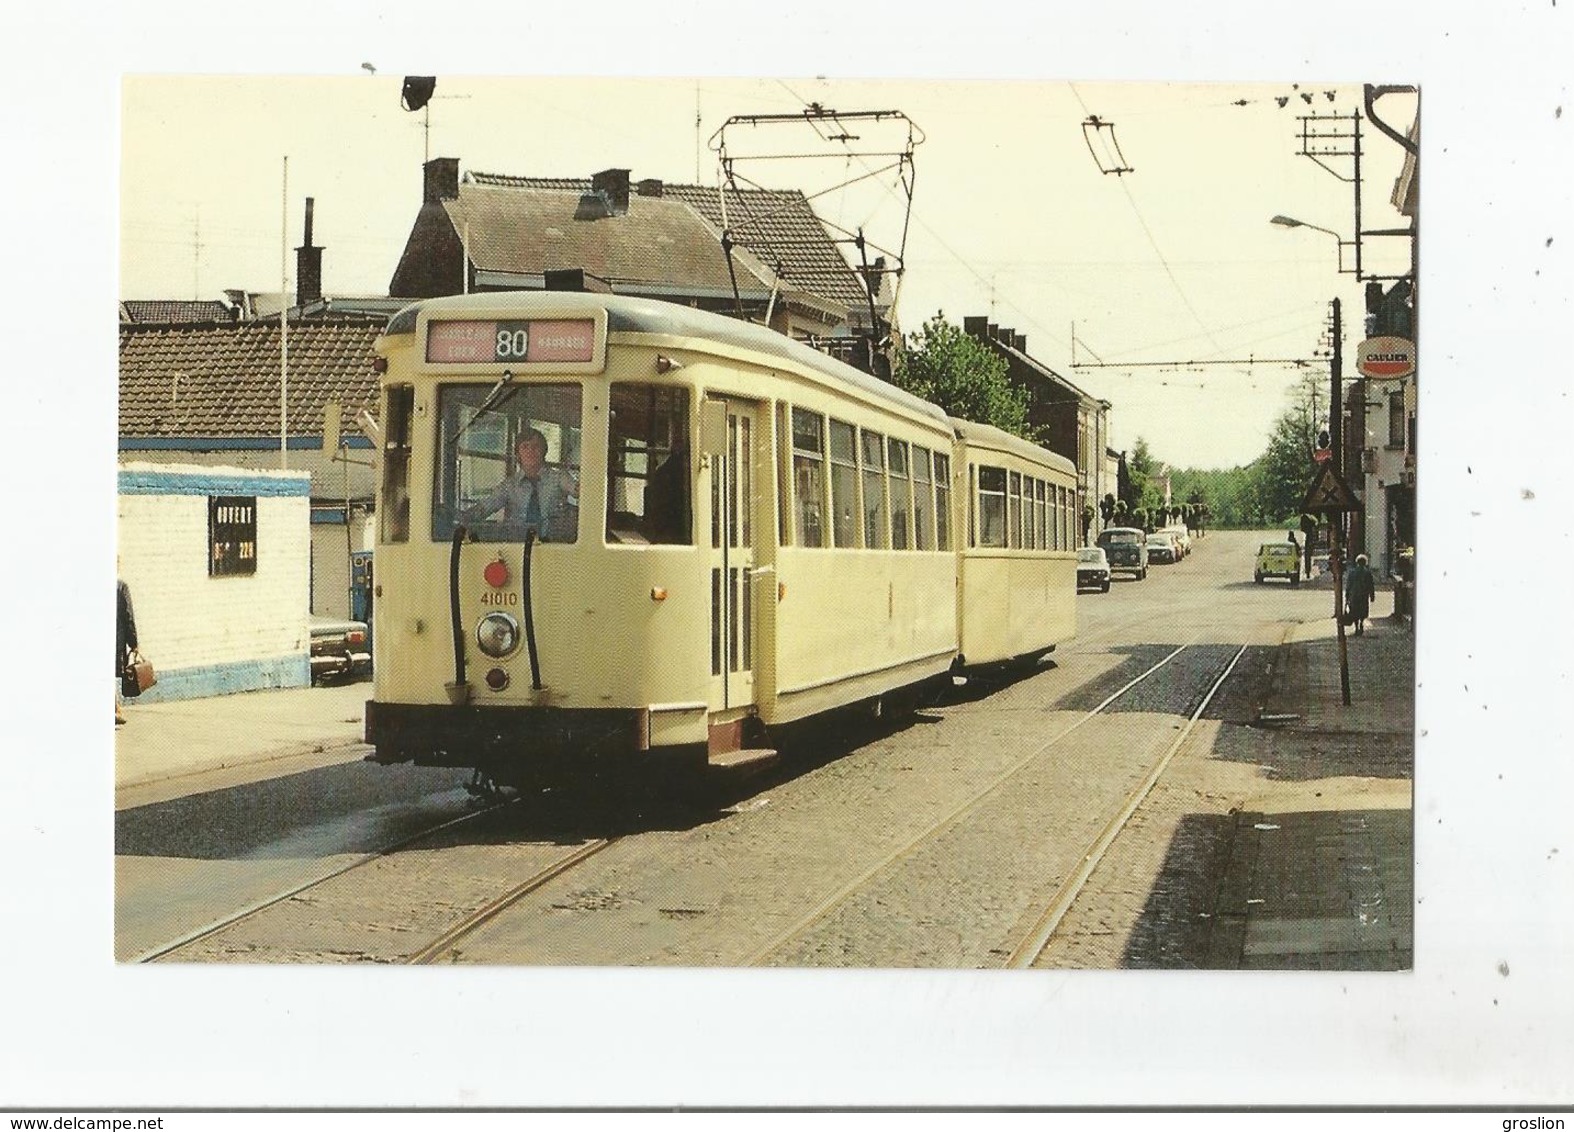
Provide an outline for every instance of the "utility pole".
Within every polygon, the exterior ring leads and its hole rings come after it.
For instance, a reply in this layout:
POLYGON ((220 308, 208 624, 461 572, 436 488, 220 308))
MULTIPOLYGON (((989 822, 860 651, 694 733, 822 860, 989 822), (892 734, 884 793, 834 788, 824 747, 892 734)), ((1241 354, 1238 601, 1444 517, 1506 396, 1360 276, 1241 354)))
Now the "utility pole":
MULTIPOLYGON (((1342 415, 1342 331, 1340 298, 1332 299, 1332 349, 1330 370, 1331 396, 1329 463, 1336 476, 1343 480, 1342 415)), ((1343 616, 1343 573, 1341 529, 1345 511, 1330 511, 1328 515, 1330 538, 1330 568, 1333 574, 1334 612, 1338 638, 1342 702, 1348 707, 1351 702, 1346 629, 1343 616)))

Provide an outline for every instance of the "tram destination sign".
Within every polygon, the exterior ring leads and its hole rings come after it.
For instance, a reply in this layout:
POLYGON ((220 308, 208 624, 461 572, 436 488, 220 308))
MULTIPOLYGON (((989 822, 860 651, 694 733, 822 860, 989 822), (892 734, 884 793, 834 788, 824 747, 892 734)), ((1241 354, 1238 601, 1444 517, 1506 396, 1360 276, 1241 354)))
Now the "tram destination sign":
POLYGON ((495 320, 433 320, 427 326, 426 361, 432 363, 540 363, 591 362, 594 357, 596 338, 595 322, 591 319, 555 320, 495 320))

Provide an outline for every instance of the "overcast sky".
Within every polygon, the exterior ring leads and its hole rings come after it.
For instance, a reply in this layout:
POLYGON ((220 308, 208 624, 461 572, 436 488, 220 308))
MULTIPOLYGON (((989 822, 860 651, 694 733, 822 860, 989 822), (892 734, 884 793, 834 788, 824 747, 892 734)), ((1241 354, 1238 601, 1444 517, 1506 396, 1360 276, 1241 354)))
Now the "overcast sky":
MULTIPOLYGON (((1339 270, 1335 236, 1268 224, 1281 212, 1353 238, 1351 159, 1330 156, 1327 170, 1301 154, 1302 115, 1324 116, 1308 130, 1349 133, 1361 86, 1288 74, 1279 82, 866 81, 787 75, 747 79, 492 79, 440 74, 429 114, 400 107, 401 74, 370 59, 340 76, 133 76, 124 82, 121 287, 124 298, 217 298, 227 288, 278 290, 283 242, 292 279, 306 196, 314 198, 314 242, 324 247, 324 289, 331 294, 384 294, 419 207, 424 154, 459 158, 461 169, 558 178, 624 166, 636 177, 715 185, 722 147, 744 181, 804 190, 822 217, 904 260, 898 319, 909 332, 939 311, 955 322, 982 314, 1027 336, 1029 353, 1111 404, 1114 447, 1145 437, 1156 457, 1180 466, 1224 467, 1253 460, 1303 368, 1241 359, 1303 359, 1324 376, 1329 299, 1344 296, 1348 353, 1361 336, 1359 293, 1339 270), (829 140, 805 126, 721 126, 734 116, 797 113, 812 103, 842 111, 898 110, 906 119, 843 123, 856 140, 829 140), (912 140, 911 205, 889 157, 912 140), (1189 366, 1109 368, 1121 362, 1195 362, 1189 366)), ((1364 228, 1396 228, 1407 224, 1388 203, 1402 150, 1366 125, 1364 228)), ((1373 239, 1366 254, 1406 269, 1407 240, 1373 239)), ((1408 129, 1416 99, 1398 95, 1378 106, 1389 123, 1408 129)), ((1414 77, 1392 72, 1371 79, 1399 85, 1414 77)))
MULTIPOLYGON (((1092 6, 806 0, 757 10, 715 0, 578 4, 282 4, 219 7, 146 0, 86 16, 78 7, 29 5, 10 15, 6 113, 10 408, 0 419, 9 540, 0 571, 11 641, 10 697, 0 719, 0 873, 19 928, 0 937, 9 1018, 0 1045, 0 1104, 863 1104, 868 1105, 1569 1104, 1574 992, 1566 957, 1574 923, 1567 798, 1574 794, 1568 666, 1569 358, 1574 351, 1574 170, 1570 90, 1574 4, 1329 0, 1314 6, 1148 0, 1092 6), (405 73, 439 75, 432 152, 484 171, 580 176, 613 165, 677 180, 695 175, 694 74, 705 139, 728 114, 792 111, 804 101, 904 110, 922 128, 902 318, 993 312, 1057 370, 1070 366, 1070 325, 1105 360, 1297 355, 1315 348, 1327 299, 1360 296, 1338 282, 1332 237, 1267 224, 1279 212, 1349 234, 1349 190, 1294 151, 1293 108, 1262 101, 1339 78, 1337 108, 1364 82, 1421 82, 1425 95, 1416 826, 1416 971, 1404 975, 1107 973, 602 971, 120 970, 111 963, 113 739, 95 660, 108 652, 108 575, 115 551, 115 338, 110 299, 278 288, 281 159, 290 154, 289 247, 311 194, 329 291, 384 292, 419 202, 422 130, 396 99, 405 73), (269 80, 257 100, 125 80, 126 74, 333 75, 332 90, 269 80), (1114 122, 1133 175, 1099 175, 1079 131, 1090 113, 1114 122), (461 74, 671 77, 667 91, 602 82, 480 85, 461 74), (1208 92, 1151 86, 1158 79, 1225 84, 1208 92)), ((1074 380, 1113 401, 1118 443, 1143 434, 1166 461, 1207 463, 1255 456, 1291 376, 1265 368, 1185 374, 1076 370, 1074 380)), ((1371 181, 1372 214, 1387 199, 1386 173, 1371 181)))

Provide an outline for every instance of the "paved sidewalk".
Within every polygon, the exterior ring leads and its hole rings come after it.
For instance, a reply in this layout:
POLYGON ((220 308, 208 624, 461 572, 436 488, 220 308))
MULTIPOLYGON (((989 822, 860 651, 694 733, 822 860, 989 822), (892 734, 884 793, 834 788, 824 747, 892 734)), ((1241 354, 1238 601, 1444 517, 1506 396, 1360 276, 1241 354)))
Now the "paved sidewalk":
POLYGON ((371 682, 365 680, 328 686, 268 690, 188 700, 141 704, 132 699, 123 706, 129 723, 115 728, 117 790, 207 771, 251 765, 292 757, 342 750, 346 758, 361 756, 365 702, 371 697, 371 682))
POLYGON ((1343 704, 1336 629, 1331 618, 1297 625, 1279 650, 1273 692, 1259 722, 1270 737, 1262 789, 1236 813, 1225 880, 1219 893, 1210 965, 1233 968, 1408 970, 1414 965, 1413 914, 1414 636, 1409 622, 1385 616, 1369 623, 1363 636, 1346 636, 1351 704, 1343 704))

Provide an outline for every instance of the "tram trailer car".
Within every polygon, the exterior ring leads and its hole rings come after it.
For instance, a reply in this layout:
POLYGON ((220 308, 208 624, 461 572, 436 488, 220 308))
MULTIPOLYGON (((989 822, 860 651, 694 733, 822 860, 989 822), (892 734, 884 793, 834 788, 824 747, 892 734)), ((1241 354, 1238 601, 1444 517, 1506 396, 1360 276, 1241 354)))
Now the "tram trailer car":
POLYGON ((521 291, 421 300, 395 315, 376 345, 381 391, 374 683, 365 729, 378 761, 473 768, 503 785, 585 774, 614 755, 620 768, 703 763, 760 742, 765 729, 841 707, 921 692, 966 665, 1041 654, 1075 634, 1074 485, 1068 461, 994 429, 952 420, 936 407, 764 327, 662 302, 596 294, 521 291), (544 467, 532 490, 518 477, 532 440, 545 439, 544 467), (1025 512, 1019 476, 1033 484, 1025 512))

